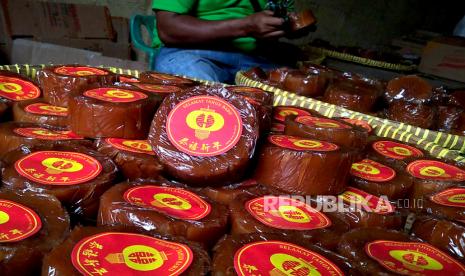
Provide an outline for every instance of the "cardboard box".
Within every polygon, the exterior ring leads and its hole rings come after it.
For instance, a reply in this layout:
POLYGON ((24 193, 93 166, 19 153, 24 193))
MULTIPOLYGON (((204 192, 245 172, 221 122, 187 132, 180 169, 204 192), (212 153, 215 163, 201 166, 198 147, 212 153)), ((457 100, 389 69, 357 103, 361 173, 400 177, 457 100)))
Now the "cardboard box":
POLYGON ((13 42, 12 58, 11 63, 16 64, 68 64, 75 63, 96 66, 110 66, 127 69, 134 69, 142 71, 147 70, 148 66, 146 63, 139 62, 103 56, 101 53, 51 44, 47 43, 39 42, 27 39, 15 39, 13 42))
POLYGON ((43 2, 31 0, 0 0, 5 15, 6 23, 9 33, 13 37, 55 38, 84 38, 115 39, 115 34, 112 27, 111 16, 107 7, 101 6, 47 2, 43 2))
POLYGON ((442 37, 433 40, 428 43, 423 52, 421 62, 419 67, 419 71, 425 73, 457 81, 465 82, 465 38, 455 37, 442 37))

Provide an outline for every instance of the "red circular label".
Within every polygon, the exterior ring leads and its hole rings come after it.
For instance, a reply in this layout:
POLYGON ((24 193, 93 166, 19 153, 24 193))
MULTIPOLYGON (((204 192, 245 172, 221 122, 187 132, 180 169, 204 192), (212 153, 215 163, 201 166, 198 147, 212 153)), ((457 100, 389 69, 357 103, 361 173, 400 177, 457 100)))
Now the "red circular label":
POLYGON ((150 74, 152 78, 162 81, 168 81, 175 82, 181 84, 188 84, 192 83, 192 81, 187 79, 171 75, 162 73, 152 73, 150 74))
POLYGON ((465 208, 465 188, 451 188, 453 189, 448 189, 438 193, 430 197, 431 201, 441 205, 453 207, 465 208))
POLYGON ((431 160, 418 160, 410 163, 407 167, 407 172, 413 176, 417 178, 428 180, 449 181, 457 181, 455 182, 465 181, 465 172, 457 167, 439 161, 431 160))
POLYGON ((438 275, 464 275, 465 271, 465 267, 457 261, 452 258, 438 249, 426 243, 414 242, 402 242, 383 240, 378 240, 365 244, 365 252, 382 266, 388 270, 403 275, 423 275, 427 276, 438 275))
POLYGON ((378 141, 372 144, 373 149, 380 154, 389 158, 400 160, 410 157, 422 157, 423 155, 422 151, 414 147, 404 144, 391 141, 378 141))
POLYGON ((119 81, 125 83, 138 83, 139 81, 139 79, 135 77, 123 76, 120 75, 119 77, 119 81))
POLYGON ((344 118, 342 120, 352 125, 358 126, 363 128, 369 133, 373 132, 372 131, 372 128, 370 124, 363 120, 354 119, 344 118))
POLYGON ((344 203, 355 206, 367 212, 382 214, 389 214, 394 212, 395 210, 394 206, 391 204, 387 198, 381 198, 370 194, 358 189, 352 187, 348 187, 345 192, 338 196, 344 203))
POLYGON ((302 276, 313 275, 330 276, 345 275, 334 263, 317 253, 291 243, 276 241, 261 241, 247 244, 241 248, 235 253, 234 260, 234 266, 237 274, 243 276, 268 275, 291 275, 302 276))
POLYGON ((40 89, 35 85, 31 82, 17 78, 13 77, 1 76, 0 74, 0 97, 15 101, 18 101, 34 99, 40 97, 40 89))
POLYGON ((43 128, 17 128, 13 130, 13 132, 24 137, 30 138, 34 138, 44 140, 80 140, 85 138, 80 136, 79 136, 74 133, 71 131, 56 131, 43 128))
POLYGON ((23 240, 37 233, 41 229, 42 225, 40 217, 31 209, 18 203, 8 200, 0 199, 0 243, 7 242, 15 242, 23 240))
POLYGON ((290 115, 305 116, 310 116, 312 115, 308 112, 301 109, 291 107, 287 107, 279 106, 280 107, 275 107, 273 111, 274 115, 274 119, 279 121, 284 122, 286 117, 290 115))
POLYGON ((150 144, 145 140, 131 140, 116 138, 106 138, 105 141, 107 143, 118 149, 127 151, 131 152, 148 154, 153 155, 155 155, 150 144))
POLYGON ((207 216, 211 211, 211 205, 195 194, 187 190, 181 188, 177 188, 156 186, 141 186, 139 187, 135 187, 127 190, 124 195, 124 199, 128 202, 140 206, 150 208, 167 215, 178 219, 191 220, 199 220, 207 216))
POLYGON ((146 94, 135 91, 127 90, 116 88, 98 88, 96 89, 88 90, 83 93, 85 96, 93 98, 104 101, 116 103, 127 103, 134 102, 139 100, 149 98, 146 94))
POLYGON ((308 139, 303 139, 298 137, 282 135, 271 135, 267 138, 270 142, 280 147, 288 148, 289 149, 303 151, 303 150, 312 151, 324 151, 324 152, 337 150, 339 147, 336 145, 328 142, 308 139))
POLYGON ((193 260, 193 254, 191 249, 187 246, 183 244, 167 241, 140 234, 130 233, 108 232, 85 237, 75 245, 71 254, 72 265, 82 274, 91 276, 98 275, 180 275, 190 266, 193 260))
POLYGON ((298 230, 309 230, 329 227, 331 225, 331 221, 322 213, 301 201, 286 197, 270 196, 265 196, 250 200, 245 203, 245 208, 255 219, 268 226, 281 229, 298 230))
POLYGON ((71 76, 77 76, 81 77, 83 76, 104 75, 108 75, 108 72, 97 68, 92 67, 76 66, 64 66, 56 68, 55 68, 54 72, 62 75, 71 76))
POLYGON ((284 132, 285 128, 285 125, 280 123, 273 123, 271 127, 271 131, 274 132, 284 132))
POLYGON ((174 86, 161 85, 142 83, 135 83, 133 85, 140 89, 150 92, 159 93, 174 93, 182 91, 182 89, 178 87, 174 86))
POLYGON ((235 107, 226 101, 220 98, 211 96, 196 96, 185 100, 176 105, 171 111, 168 116, 166 126, 168 137, 171 143, 179 150, 190 155, 207 157, 219 155, 226 152, 236 145, 240 138, 242 133, 242 120, 239 113, 235 107))
POLYGON ((339 129, 350 129, 351 127, 347 125, 341 123, 337 121, 331 119, 315 117, 311 116, 299 116, 295 119, 295 123, 296 122, 309 126, 317 128, 339 129))
POLYGON ((102 170, 102 166, 95 158, 81 153, 73 152, 51 151, 39 151, 30 154, 15 162, 15 168, 18 173, 29 180, 43 184, 52 185, 71 185, 83 183, 91 180, 98 176, 102 170))
POLYGON ((364 160, 352 164, 350 173, 354 176, 370 181, 377 182, 384 182, 392 180, 396 176, 396 172, 391 168, 389 167, 369 159, 364 159, 364 160))
POLYGON ((64 117, 68 116, 68 108, 64 107, 50 105, 45 103, 36 103, 26 106, 24 110, 27 112, 35 114, 43 115, 56 116, 60 116, 64 117))

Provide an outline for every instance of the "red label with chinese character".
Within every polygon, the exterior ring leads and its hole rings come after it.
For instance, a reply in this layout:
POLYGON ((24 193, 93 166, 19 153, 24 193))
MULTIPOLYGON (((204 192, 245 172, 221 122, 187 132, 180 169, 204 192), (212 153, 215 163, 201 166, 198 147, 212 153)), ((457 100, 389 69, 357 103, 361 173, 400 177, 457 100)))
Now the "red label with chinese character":
POLYGON ((328 142, 301 138, 292 136, 282 135, 271 135, 267 138, 270 142, 278 146, 294 150, 305 151, 303 150, 310 151, 334 151, 340 148, 336 145, 328 142))
POLYGON ((274 132, 284 132, 285 128, 285 125, 280 123, 273 123, 271 127, 271 131, 274 132))
POLYGON ((439 161, 431 160, 418 160, 410 163, 407 167, 407 172, 413 176, 417 178, 428 180, 451 181, 455 181, 459 182, 461 181, 465 181, 465 172, 457 167, 439 161))
POLYGON ((435 194, 434 195, 430 197, 431 201, 441 205, 453 207, 465 208, 465 188, 451 188, 435 194))
POLYGON ((43 128, 17 128, 13 130, 13 132, 19 135, 29 138, 34 138, 44 140, 76 140, 85 139, 82 137, 77 135, 71 131, 55 131, 43 128))
POLYGON ((98 176, 102 170, 101 164, 94 158, 85 154, 74 152, 52 151, 38 151, 30 154, 17 161, 15 164, 15 168, 18 173, 29 180, 43 184, 52 185, 71 185, 83 183, 91 180, 98 176))
POLYGON ((71 76, 76 76, 80 77, 83 76, 104 75, 108 75, 108 72, 97 68, 92 67, 78 66, 64 66, 56 68, 55 68, 54 72, 62 75, 71 76))
POLYGON ((116 138, 106 138, 105 141, 106 142, 116 148, 122 150, 138 153, 142 153, 146 154, 155 155, 150 144, 145 140, 131 140, 116 138))
POLYGON ((15 242, 23 240, 37 233, 41 229, 42 225, 40 218, 33 210, 27 207, 15 202, 7 200, 0 199, 0 243, 7 242, 15 242))
POLYGON ((72 265, 82 274, 91 276, 98 275, 180 275, 190 266, 193 260, 193 254, 191 249, 186 245, 159 239, 144 235, 132 233, 106 232, 84 238, 75 245, 71 254, 72 265))
POLYGON ((182 89, 178 87, 174 86, 161 85, 142 83, 135 83, 134 86, 138 87, 138 88, 149 92, 160 93, 174 93, 182 91, 182 89))
POLYGON ((369 159, 364 159, 364 160, 352 164, 350 173, 354 176, 370 181, 377 182, 384 182, 392 180, 396 176, 396 172, 391 168, 389 167, 369 159))
POLYGON ((276 241, 261 241, 248 244, 239 249, 235 254, 234 259, 234 267, 237 274, 243 276, 268 275, 293 275, 301 276, 313 275, 330 276, 345 275, 334 263, 317 253, 291 243, 276 241))
POLYGON ((119 81, 125 83, 137 83, 139 82, 138 78, 134 77, 121 76, 120 74, 119 79, 119 81))
POLYGON ((371 212, 381 214, 389 214, 394 212, 395 210, 394 206, 389 202, 387 198, 381 198, 370 194, 358 189, 352 187, 348 187, 345 192, 338 196, 343 202, 350 205, 354 205, 362 209, 367 212, 371 212))
POLYGON ((96 89, 88 90, 83 93, 85 96, 93 98, 104 101, 116 103, 129 103, 148 98, 146 94, 135 91, 127 90, 116 88, 98 88, 96 89))
POLYGON ((45 103, 36 103, 26 106, 24 110, 27 112, 35 114, 43 115, 60 116, 64 117, 68 116, 68 108, 64 107, 50 105, 45 103))
POLYGON ((383 240, 376 240, 365 245, 365 251, 370 257, 378 262, 382 266, 388 270, 403 275, 423 275, 427 276, 440 275, 465 275, 465 266, 460 263, 438 249, 426 243, 416 242, 403 242, 383 240))
POLYGON ((34 99, 40 97, 40 89, 35 85, 31 82, 17 78, 13 77, 1 76, 0 74, 0 97, 15 101, 18 101, 34 99))
POLYGON ((124 195, 124 199, 128 202, 140 206, 150 208, 175 218, 187 220, 199 220, 207 216, 211 210, 211 205, 195 194, 187 190, 181 188, 177 188, 157 186, 152 186, 148 185, 148 186, 135 187, 127 190, 124 195))
POLYGON ((246 210, 256 219, 268 226, 281 229, 298 230, 309 230, 329 227, 331 225, 331 221, 322 213, 301 201, 286 197, 268 196, 264 196, 253 199, 246 202, 245 205, 246 210))
POLYGON ((170 81, 175 82, 179 84, 189 84, 193 82, 190 80, 175 76, 167 74, 161 73, 153 73, 151 74, 150 74, 152 78, 163 81, 170 81))
POLYGON ((373 149, 380 154, 389 158, 400 160, 410 157, 421 157, 424 155, 420 150, 408 145, 391 141, 378 141, 372 144, 373 149))
POLYGON ((315 117, 311 116, 298 116, 294 121, 305 125, 308 126, 319 128, 341 129, 350 129, 351 127, 347 125, 341 123, 337 121, 331 119, 315 117))
POLYGON ((242 133, 242 120, 239 113, 235 107, 226 101, 218 97, 210 96, 197 96, 186 99, 175 106, 168 115, 166 126, 168 137, 171 143, 179 150, 190 155, 197 156, 207 157, 219 155, 226 152, 236 145, 240 138, 242 133))
POLYGON ((286 107, 281 106, 274 108, 273 112, 274 114, 274 119, 279 121, 284 122, 286 117, 290 115, 305 116, 310 116, 312 115, 308 112, 301 109, 290 107, 286 107))
POLYGON ((343 118, 342 120, 352 125, 355 125, 363 128, 369 133, 373 132, 372 131, 372 128, 369 123, 365 122, 367 121, 355 119, 343 118))

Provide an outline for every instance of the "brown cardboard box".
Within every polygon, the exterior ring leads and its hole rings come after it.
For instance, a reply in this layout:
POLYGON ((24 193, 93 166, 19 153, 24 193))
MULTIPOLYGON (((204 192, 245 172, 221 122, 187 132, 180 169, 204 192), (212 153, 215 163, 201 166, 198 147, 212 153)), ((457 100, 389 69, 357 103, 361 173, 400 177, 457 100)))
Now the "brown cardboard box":
POLYGON ((54 38, 87 38, 114 39, 115 35, 112 27, 111 18, 108 8, 103 6, 42 2, 31 0, 0 0, 5 15, 7 27, 11 36, 15 37, 54 38))
POLYGON ((453 37, 443 37, 432 40, 428 43, 423 52, 421 63, 419 67, 419 71, 448 79, 465 82, 465 38, 453 37))

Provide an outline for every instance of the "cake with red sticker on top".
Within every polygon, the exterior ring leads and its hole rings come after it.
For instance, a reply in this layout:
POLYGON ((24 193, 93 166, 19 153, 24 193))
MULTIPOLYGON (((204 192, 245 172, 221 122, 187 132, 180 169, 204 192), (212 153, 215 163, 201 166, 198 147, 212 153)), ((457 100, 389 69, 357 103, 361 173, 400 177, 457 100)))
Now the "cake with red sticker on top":
POLYGON ((0 274, 5 276, 26 275, 39 275, 42 263, 42 257, 52 249, 60 244, 66 238, 69 233, 70 222, 68 214, 55 197, 50 195, 27 192, 26 193, 3 190, 0 193, 0 255, 2 256, 0 264, 0 274))
POLYGON ((38 193, 50 194, 56 196, 74 217, 87 220, 95 219, 98 207, 99 198, 113 183, 117 176, 117 168, 112 160, 87 146, 75 144, 70 145, 42 143, 31 147, 21 147, 6 154, 3 159, 4 166, 2 182, 5 189, 17 191, 29 190, 38 193))
POLYGON ((72 96, 69 101, 69 117, 70 129, 77 134, 89 138, 111 138, 134 139, 142 140, 147 138, 151 120, 155 112, 160 100, 150 96, 140 90, 121 88, 117 86, 104 86, 106 87, 93 88, 86 90, 81 94, 77 94, 72 96))
POLYGON ((14 121, 19 122, 34 123, 65 128, 69 128, 68 115, 68 108, 66 107, 55 106, 44 102, 42 99, 39 99, 31 101, 14 103, 13 108, 13 117, 14 121))
POLYGON ((11 105, 17 102, 27 101, 36 99, 41 96, 41 89, 31 80, 19 74, 14 73, 9 71, 0 70, 0 117, 5 119, 4 115, 8 110, 11 105))
POLYGON ((90 85, 110 85, 117 81, 117 75, 105 69, 79 65, 59 65, 46 67, 38 71, 37 76, 38 82, 43 90, 44 96, 44 100, 48 103, 52 105, 67 107, 69 98, 72 94, 79 93, 84 89, 90 85))
POLYGON ((97 140, 96 140, 95 145, 98 151, 109 157, 114 161, 125 178, 130 180, 141 179, 158 179, 163 170, 163 166, 160 164, 151 147, 146 140, 133 140, 114 138, 106 138, 97 140))
POLYGON ((78 227, 74 228, 66 240, 45 256, 42 268, 42 275, 64 275, 68 276, 93 275, 180 275, 199 276, 208 275, 211 260, 207 252, 199 244, 175 237, 168 237, 137 232, 132 229, 123 227, 78 227))
POLYGON ((198 86, 167 96, 159 108, 153 120, 148 140, 157 156, 168 174, 177 180, 190 185, 203 186, 225 185, 234 183, 243 179, 253 156, 259 133, 258 119, 255 109, 246 99, 229 91, 221 86, 198 86))
POLYGON ((226 207, 202 195, 195 190, 182 186, 160 181, 144 182, 121 183, 111 188, 101 196, 98 220, 98 225, 115 225, 132 227, 163 235, 178 236, 210 246, 226 232, 229 214, 226 207))

